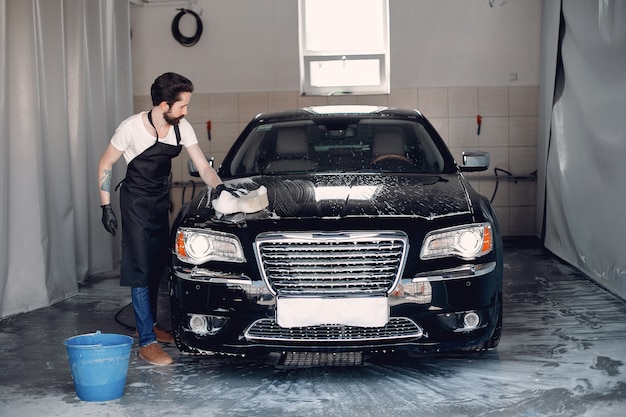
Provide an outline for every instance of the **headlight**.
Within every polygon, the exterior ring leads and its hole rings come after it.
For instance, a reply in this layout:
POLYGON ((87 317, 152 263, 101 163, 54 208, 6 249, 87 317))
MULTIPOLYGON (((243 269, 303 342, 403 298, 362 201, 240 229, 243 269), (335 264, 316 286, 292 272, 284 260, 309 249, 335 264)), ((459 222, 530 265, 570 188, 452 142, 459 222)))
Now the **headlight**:
POLYGON ((246 261, 240 241, 236 236, 221 232, 203 229, 179 228, 177 232, 175 247, 175 252, 178 258, 182 261, 197 265, 210 261, 216 261, 235 262, 242 263, 246 261))
POLYGON ((492 229, 490 223, 482 223, 449 228, 433 231, 427 234, 423 243, 420 254, 420 258, 424 260, 451 256, 455 256, 467 260, 471 260, 487 254, 493 250, 493 242, 492 229))

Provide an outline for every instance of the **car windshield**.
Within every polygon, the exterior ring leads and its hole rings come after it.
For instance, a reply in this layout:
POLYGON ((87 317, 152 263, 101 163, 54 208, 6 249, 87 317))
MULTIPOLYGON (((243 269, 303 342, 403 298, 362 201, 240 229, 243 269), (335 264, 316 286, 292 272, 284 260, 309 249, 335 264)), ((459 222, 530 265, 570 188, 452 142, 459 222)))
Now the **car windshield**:
POLYGON ((249 132, 230 161, 225 161, 228 165, 223 167, 230 175, 237 176, 262 174, 267 175, 293 173, 373 172, 392 172, 437 174, 443 172, 445 160, 432 137, 424 126, 418 122, 393 119, 354 119, 346 120, 340 119, 301 120, 258 125, 249 132))

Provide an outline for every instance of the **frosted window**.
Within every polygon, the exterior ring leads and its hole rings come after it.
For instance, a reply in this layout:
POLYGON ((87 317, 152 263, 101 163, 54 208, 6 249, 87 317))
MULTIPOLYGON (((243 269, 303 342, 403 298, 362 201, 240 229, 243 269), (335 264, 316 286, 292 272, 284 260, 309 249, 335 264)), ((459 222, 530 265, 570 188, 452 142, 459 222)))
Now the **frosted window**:
POLYGON ((301 93, 312 95, 351 94, 376 94, 389 93, 389 47, 388 24, 388 0, 299 0, 301 93))

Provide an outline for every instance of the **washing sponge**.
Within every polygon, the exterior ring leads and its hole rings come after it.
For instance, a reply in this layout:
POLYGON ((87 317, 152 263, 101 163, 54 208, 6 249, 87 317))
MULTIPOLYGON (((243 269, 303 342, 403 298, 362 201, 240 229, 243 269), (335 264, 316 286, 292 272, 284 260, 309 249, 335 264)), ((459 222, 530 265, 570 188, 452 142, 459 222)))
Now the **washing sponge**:
POLYGON ((237 189, 238 198, 228 192, 222 192, 212 203, 215 210, 223 215, 226 215, 236 213, 254 213, 262 210, 268 207, 269 203, 266 186, 260 186, 258 189, 254 190, 237 189))

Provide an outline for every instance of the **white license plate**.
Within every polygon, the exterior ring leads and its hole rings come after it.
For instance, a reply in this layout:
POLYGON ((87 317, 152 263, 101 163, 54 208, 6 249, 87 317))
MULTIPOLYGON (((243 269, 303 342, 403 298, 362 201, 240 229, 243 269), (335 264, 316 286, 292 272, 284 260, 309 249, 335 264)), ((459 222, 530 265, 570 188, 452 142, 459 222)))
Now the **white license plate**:
POLYGON ((282 327, 300 327, 322 325, 342 325, 364 327, 382 327, 386 325, 389 319, 389 307, 387 297, 378 297, 344 298, 332 298, 278 297, 277 302, 277 310, 276 317, 278 325, 282 327))

